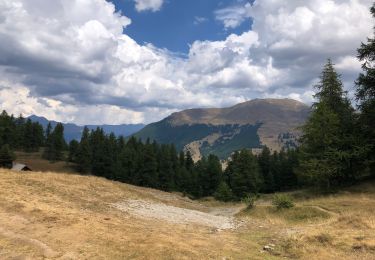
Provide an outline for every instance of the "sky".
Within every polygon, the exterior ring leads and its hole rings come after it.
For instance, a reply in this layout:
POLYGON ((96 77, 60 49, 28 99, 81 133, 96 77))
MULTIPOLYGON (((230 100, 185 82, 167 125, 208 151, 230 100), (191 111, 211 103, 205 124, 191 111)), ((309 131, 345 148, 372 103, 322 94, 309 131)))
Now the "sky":
POLYGON ((16 115, 21 113, 26 116, 34 114, 53 120, 81 124, 103 124, 148 123, 160 120, 174 112, 189 108, 204 107, 225 107, 256 98, 292 98, 309 104, 313 102, 314 86, 318 81, 321 70, 328 58, 332 59, 349 93, 353 93, 355 80, 362 68, 356 57, 356 50, 373 32, 374 21, 369 12, 372 0, 159 0, 0 0, 0 108, 16 115))

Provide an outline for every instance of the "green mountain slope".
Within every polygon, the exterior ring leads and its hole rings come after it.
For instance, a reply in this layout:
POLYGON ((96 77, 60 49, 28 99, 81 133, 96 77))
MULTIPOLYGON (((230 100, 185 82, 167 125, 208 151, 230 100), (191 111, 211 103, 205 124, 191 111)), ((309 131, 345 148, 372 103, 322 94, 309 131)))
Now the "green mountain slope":
POLYGON ((196 160, 202 156, 211 153, 218 155, 222 159, 227 158, 233 151, 245 148, 251 149, 261 148, 264 144, 274 150, 278 150, 286 145, 292 146, 296 144, 296 138, 299 134, 297 127, 303 124, 307 117, 310 110, 308 106, 300 102, 289 99, 256 99, 227 108, 191 109, 175 113, 161 121, 148 125, 136 134, 135 136, 144 140, 148 138, 155 140, 161 143, 174 143, 179 150, 191 151, 196 160))

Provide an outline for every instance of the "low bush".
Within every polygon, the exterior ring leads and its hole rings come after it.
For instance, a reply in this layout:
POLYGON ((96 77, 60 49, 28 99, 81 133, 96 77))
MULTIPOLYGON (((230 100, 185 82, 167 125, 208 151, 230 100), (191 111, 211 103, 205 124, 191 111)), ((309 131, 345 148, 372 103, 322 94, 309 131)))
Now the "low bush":
POLYGON ((224 182, 221 182, 218 187, 216 192, 214 194, 215 199, 226 202, 233 200, 233 195, 232 191, 228 185, 224 182))
POLYGON ((243 197, 242 202, 246 204, 247 208, 247 209, 251 209, 255 207, 255 203, 257 199, 257 195, 251 194, 247 195, 244 199, 243 197))
POLYGON ((277 209, 286 209, 294 207, 294 203, 291 197, 287 195, 283 194, 278 194, 273 197, 272 205, 273 204, 277 209))

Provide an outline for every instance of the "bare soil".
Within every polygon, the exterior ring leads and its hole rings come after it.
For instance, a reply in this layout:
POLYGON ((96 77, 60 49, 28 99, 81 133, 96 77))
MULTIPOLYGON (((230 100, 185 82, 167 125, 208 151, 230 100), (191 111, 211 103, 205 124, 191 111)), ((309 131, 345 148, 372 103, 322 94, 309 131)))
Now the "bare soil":
POLYGON ((151 219, 155 219, 172 223, 188 225, 193 224, 214 228, 219 231, 230 229, 236 229, 241 223, 233 217, 238 211, 233 208, 221 208, 213 209, 208 213, 196 210, 181 208, 173 206, 169 206, 165 204, 142 200, 126 200, 126 201, 113 204, 114 207, 122 211, 132 214, 137 217, 141 217, 151 219))

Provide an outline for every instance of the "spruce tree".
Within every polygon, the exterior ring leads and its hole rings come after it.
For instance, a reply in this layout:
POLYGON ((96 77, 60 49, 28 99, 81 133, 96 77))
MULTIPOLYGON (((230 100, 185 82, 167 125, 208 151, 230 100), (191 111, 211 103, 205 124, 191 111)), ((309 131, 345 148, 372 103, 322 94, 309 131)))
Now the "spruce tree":
POLYGON ((6 145, 1 146, 0 151, 0 167, 5 168, 11 168, 12 166, 12 164, 16 157, 15 156, 15 155, 8 144, 4 144, 6 145))
POLYGON ((79 142, 76 140, 72 140, 69 144, 69 151, 68 158, 68 162, 77 162, 77 158, 79 146, 79 142))
POLYGON ((268 193, 273 192, 275 189, 275 182, 273 174, 271 171, 271 153, 268 147, 264 147, 261 154, 259 155, 258 160, 261 173, 263 181, 262 190, 263 192, 268 193))
MULTIPOLYGON (((368 167, 370 172, 375 176, 375 27, 372 38, 367 39, 367 43, 362 43, 358 51, 358 59, 363 62, 362 67, 363 71, 359 76, 356 82, 356 98, 359 103, 360 113, 359 124, 361 132, 361 138, 363 141, 362 146, 361 159, 365 167, 368 167)), ((370 10, 374 18, 375 16, 375 2, 370 10)))
POLYGON ((58 161, 63 159, 63 152, 66 146, 65 140, 64 137, 64 126, 60 123, 58 123, 55 127, 53 131, 50 136, 50 143, 48 147, 46 152, 50 161, 58 161))
POLYGON ((222 201, 226 201, 224 202, 231 201, 233 198, 233 193, 229 186, 226 182, 222 181, 218 186, 217 190, 214 194, 215 199, 222 201))
POLYGON ((76 157, 76 161, 78 165, 78 170, 82 173, 90 173, 91 171, 91 161, 92 163, 91 156, 91 149, 89 141, 90 135, 89 128, 85 127, 82 134, 77 153, 76 157))
POLYGON ((48 122, 48 124, 46 128, 45 135, 45 140, 48 141, 50 137, 52 131, 52 127, 50 122, 48 122))
MULTIPOLYGON (((146 144, 143 150, 142 155, 142 170, 138 172, 138 175, 135 181, 137 184, 142 186, 156 188, 159 186, 158 183, 157 164, 156 155, 151 144, 146 144)), ((162 183, 164 187, 162 187, 165 191, 167 188, 167 183, 162 183)), ((166 182, 169 180, 165 180, 166 182)))
POLYGON ((16 143, 15 137, 16 139, 16 130, 15 132, 16 127, 13 116, 9 116, 7 112, 4 110, 0 115, 0 145, 8 144, 10 148, 14 148, 15 147, 17 142, 16 143))
POLYGON ((235 152, 232 156, 227 169, 226 170, 226 174, 229 175, 230 185, 234 195, 237 199, 241 199, 245 197, 250 194, 257 193, 259 190, 261 182, 260 178, 259 167, 256 157, 248 150, 243 150, 239 152, 235 152))
POLYGON ((219 185, 222 180, 222 167, 219 159, 217 156, 210 154, 207 159, 207 163, 206 170, 204 174, 204 176, 208 176, 206 178, 202 180, 203 184, 205 184, 203 190, 204 191, 206 196, 212 196, 215 191, 217 190, 219 185))
POLYGON ((321 75, 319 84, 316 87, 317 92, 315 96, 317 100, 313 107, 309 118, 304 126, 302 127, 303 133, 301 140, 301 163, 300 172, 309 180, 322 188, 330 189, 334 186, 342 185, 354 179, 355 177, 354 165, 356 160, 354 147, 356 147, 354 133, 354 110, 351 106, 343 87, 340 77, 335 70, 331 61, 329 59, 321 75))

